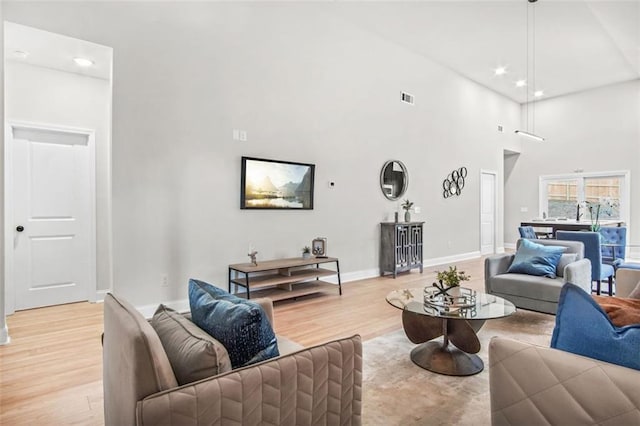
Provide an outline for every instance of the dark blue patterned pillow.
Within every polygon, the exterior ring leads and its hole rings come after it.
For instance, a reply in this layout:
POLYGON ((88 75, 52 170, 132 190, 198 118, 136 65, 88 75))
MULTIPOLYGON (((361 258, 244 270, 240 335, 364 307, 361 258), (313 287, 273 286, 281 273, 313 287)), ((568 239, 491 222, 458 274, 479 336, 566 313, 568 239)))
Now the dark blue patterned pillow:
POLYGON ((275 334, 264 311, 261 306, 254 302, 234 296, 219 288, 198 280, 189 279, 189 298, 192 321, 224 345, 228 352, 233 369, 270 359, 279 355, 275 334))

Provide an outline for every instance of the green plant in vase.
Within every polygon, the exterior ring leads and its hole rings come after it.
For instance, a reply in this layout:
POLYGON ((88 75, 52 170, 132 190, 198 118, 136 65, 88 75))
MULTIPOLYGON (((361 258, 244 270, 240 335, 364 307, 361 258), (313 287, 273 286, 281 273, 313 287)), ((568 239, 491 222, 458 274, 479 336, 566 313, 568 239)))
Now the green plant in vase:
POLYGON ((589 202, 587 206, 590 216, 591 223, 590 230, 594 232, 599 232, 600 227, 599 221, 601 209, 600 203, 593 203, 589 202))
POLYGON ((438 283, 433 283, 433 286, 439 289, 439 292, 436 294, 444 294, 446 295, 449 290, 456 287, 459 287, 462 281, 467 281, 471 278, 463 271, 458 271, 457 267, 453 266, 452 268, 451 265, 447 271, 437 271, 437 277, 438 283))
POLYGON ((404 210, 405 210, 404 219, 405 217, 405 222, 410 222, 411 218, 410 211, 414 204, 414 203, 407 199, 401 205, 404 210))
POLYGON ((302 257, 305 259, 310 258, 311 252, 311 251, 310 247, 306 246, 302 248, 302 257))
POLYGON ((590 230, 594 232, 599 232, 601 226, 599 221, 601 214, 605 214, 610 217, 613 212, 613 208, 618 206, 617 202, 609 198, 603 198, 596 202, 592 202, 588 201, 587 206, 590 216, 591 223, 590 230))

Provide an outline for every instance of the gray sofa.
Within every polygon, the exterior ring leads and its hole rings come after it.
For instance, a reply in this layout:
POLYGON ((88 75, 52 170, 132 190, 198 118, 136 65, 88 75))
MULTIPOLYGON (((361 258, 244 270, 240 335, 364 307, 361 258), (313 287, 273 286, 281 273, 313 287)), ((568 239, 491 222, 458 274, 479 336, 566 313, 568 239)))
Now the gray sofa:
POLYGON ((489 363, 491 422, 493 426, 540 425, 640 425, 640 371, 550 348, 536 346, 504 338, 494 337, 489 344, 489 363))
MULTIPOLYGON (((362 377, 362 348, 360 336, 341 339, 298 351, 256 364, 179 386, 160 339, 152 327, 133 306, 111 294, 106 294, 104 307, 103 374, 105 422, 106 426, 153 425, 224 425, 228 424, 317 425, 324 424, 361 425, 362 377)), ((295 346, 278 338, 281 354, 295 346)), ((271 302, 262 300, 269 319, 273 323, 271 302)))
MULTIPOLYGON (((591 293, 591 265, 589 260, 584 258, 584 246, 582 242, 550 240, 531 240, 537 243, 544 245, 562 246, 567 248, 566 253, 577 253, 577 260, 569 264, 564 268, 564 276, 553 279, 545 277, 507 272, 516 254, 508 253, 488 257, 485 261, 485 289, 487 293, 502 297, 510 301, 520 308, 547 313, 555 314, 561 289, 565 282, 570 282, 582 288, 587 292, 591 293)), ((518 240, 517 246, 520 246, 521 240, 518 240)))

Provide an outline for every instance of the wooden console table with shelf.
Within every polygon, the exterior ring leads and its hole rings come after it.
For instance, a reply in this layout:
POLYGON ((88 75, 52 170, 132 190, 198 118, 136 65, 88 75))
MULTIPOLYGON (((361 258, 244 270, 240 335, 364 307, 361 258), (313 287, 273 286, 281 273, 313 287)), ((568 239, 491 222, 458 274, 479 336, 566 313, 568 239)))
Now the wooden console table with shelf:
POLYGON ((252 297, 267 297, 274 301, 283 300, 335 289, 335 285, 321 280, 322 277, 337 275, 339 295, 342 295, 339 261, 337 258, 329 257, 324 258, 312 257, 308 259, 298 258, 291 258, 259 261, 257 266, 250 263, 235 264, 229 265, 229 293, 232 293, 232 285, 234 285, 234 294, 238 294, 238 287, 245 287, 247 300, 252 297), (319 265, 335 263, 335 270, 322 268, 319 265))

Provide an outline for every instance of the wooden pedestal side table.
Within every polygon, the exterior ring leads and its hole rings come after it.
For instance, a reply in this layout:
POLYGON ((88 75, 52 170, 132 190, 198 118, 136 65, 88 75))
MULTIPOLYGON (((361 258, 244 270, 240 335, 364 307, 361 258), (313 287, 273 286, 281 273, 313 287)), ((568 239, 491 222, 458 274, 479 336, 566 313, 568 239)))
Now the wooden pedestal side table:
POLYGON ((411 360, 419 366, 433 372, 447 375, 462 376, 474 375, 482 371, 484 367, 483 361, 476 355, 480 350, 480 342, 477 333, 486 320, 505 317, 514 313, 516 309, 512 303, 500 297, 464 288, 453 289, 459 293, 455 296, 468 295, 468 302, 447 308, 430 302, 429 296, 435 287, 424 287, 391 291, 386 298, 387 302, 398 309, 402 309, 402 319, 405 332, 410 341, 419 345, 411 351, 411 360), (442 336, 442 340, 433 340, 442 336))

